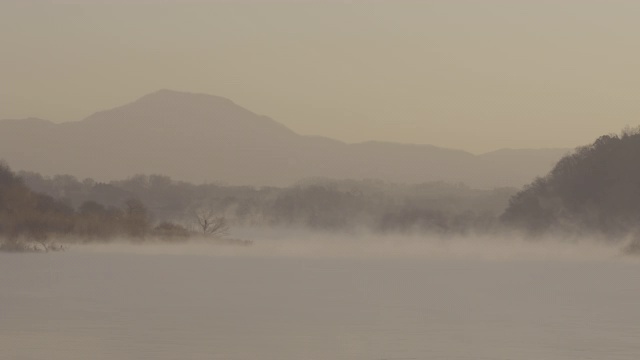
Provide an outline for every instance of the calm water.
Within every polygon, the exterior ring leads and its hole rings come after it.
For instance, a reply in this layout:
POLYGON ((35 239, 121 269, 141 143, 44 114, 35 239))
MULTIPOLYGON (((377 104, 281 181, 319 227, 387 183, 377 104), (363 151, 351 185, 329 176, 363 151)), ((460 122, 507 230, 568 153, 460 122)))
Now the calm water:
POLYGON ((497 261, 460 259, 299 257, 291 256, 220 256, 189 254, 146 254, 70 251, 62 254, 0 255, 0 359, 45 359, 49 360, 98 359, 271 359, 275 360, 336 359, 446 359, 450 360, 475 359, 640 359, 640 263, 615 260, 541 260, 497 261))

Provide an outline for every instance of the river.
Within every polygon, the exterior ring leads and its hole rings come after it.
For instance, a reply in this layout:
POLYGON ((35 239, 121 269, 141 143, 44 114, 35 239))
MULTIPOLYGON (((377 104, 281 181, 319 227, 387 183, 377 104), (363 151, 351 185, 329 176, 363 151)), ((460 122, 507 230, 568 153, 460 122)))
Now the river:
POLYGON ((185 359, 273 360, 374 360, 445 359, 449 360, 572 359, 640 359, 640 263, 611 257, 578 259, 536 257, 515 259, 494 259, 466 257, 374 256, 334 256, 231 254, 211 252, 131 251, 104 251, 71 250, 58 254, 0 254, 0 359, 94 360, 185 359))

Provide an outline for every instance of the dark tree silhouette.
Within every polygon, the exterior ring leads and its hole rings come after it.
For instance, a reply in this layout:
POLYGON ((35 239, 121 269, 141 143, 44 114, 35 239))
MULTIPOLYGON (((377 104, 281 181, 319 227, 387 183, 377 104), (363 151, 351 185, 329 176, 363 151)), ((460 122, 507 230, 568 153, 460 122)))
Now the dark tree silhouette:
POLYGON ((229 227, 225 218, 221 216, 217 216, 214 210, 210 207, 202 207, 195 210, 194 212, 197 223, 202 232, 204 236, 220 237, 228 235, 229 227))
POLYGON ((523 190, 511 198, 509 205, 501 217, 502 221, 507 224, 521 227, 535 234, 558 230, 590 233, 597 232, 616 238, 635 230, 640 224, 640 140, 640 131, 627 129, 620 135, 608 135, 600 137, 591 145, 579 148, 573 153, 561 159, 547 176, 537 179, 523 190))

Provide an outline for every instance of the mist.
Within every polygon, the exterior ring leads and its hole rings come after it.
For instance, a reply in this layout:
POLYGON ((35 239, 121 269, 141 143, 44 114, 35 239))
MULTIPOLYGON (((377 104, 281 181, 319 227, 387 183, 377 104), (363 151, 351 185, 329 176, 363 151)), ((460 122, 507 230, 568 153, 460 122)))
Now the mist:
POLYGON ((81 244, 72 246, 68 251, 82 253, 102 253, 152 255, 167 255, 216 257, 263 258, 317 259, 425 260, 430 261, 460 260, 498 262, 538 261, 581 261, 586 262, 597 261, 638 261, 637 257, 624 251, 632 240, 628 239, 613 244, 596 237, 567 238, 566 236, 550 236, 533 240, 524 234, 496 235, 441 236, 433 234, 398 235, 383 235, 365 230, 346 233, 328 232, 289 228, 236 228, 233 232, 234 237, 253 240, 251 244, 244 246, 232 243, 212 242, 206 239, 194 239, 180 243, 167 243, 162 241, 134 243, 124 238, 107 243, 81 244))
POLYGON ((36 197, 35 207, 23 206, 19 217, 5 209, 1 230, 19 236, 4 244, 23 244, 21 253, 0 253, 0 287, 3 291, 0 318, 0 357, 62 360, 155 358, 230 359, 298 360, 302 358, 353 359, 483 358, 576 360, 585 354, 627 360, 636 359, 640 319, 637 315, 638 257, 627 250, 637 239, 631 232, 625 236, 589 235, 560 228, 538 233, 500 221, 518 190, 474 190, 460 185, 424 184, 416 186, 371 182, 312 180, 286 188, 255 189, 244 187, 174 183, 165 177, 140 177, 104 185, 94 181, 77 182, 71 177, 14 176, 7 169, 3 178, 13 191, 11 206, 36 197), (218 221, 222 217, 229 223, 227 232, 208 234, 202 220, 218 221), (183 213, 192 208, 189 188, 197 195, 195 205, 211 204, 203 213, 183 213), (109 190, 111 205, 99 205, 92 189, 109 190), (388 210, 402 215, 383 227, 376 225, 388 210), (173 209, 163 206, 163 195, 175 201, 177 192, 184 203, 173 209), (48 245, 48 252, 30 248, 29 235, 48 245), (189 215, 184 225, 166 222, 177 214, 189 215), (279 212, 272 204, 294 204, 293 211, 279 212), (453 221, 461 213, 480 221, 453 221), (51 193, 36 196, 25 184, 51 193), (360 189, 366 201, 351 203, 360 189), (45 214, 47 222, 33 223, 45 214), (476 219, 471 208, 484 215, 476 219))
POLYGON ((117 242, 74 246, 64 252, 34 255, 0 254, 0 285, 3 290, 0 329, 0 355, 7 358, 44 357, 54 360, 97 359, 137 359, 148 356, 168 360, 188 354, 193 359, 252 359, 295 360, 309 356, 315 358, 351 359, 460 358, 578 359, 585 353, 631 360, 637 353, 638 319, 635 305, 639 299, 637 258, 621 256, 618 248, 596 242, 563 243, 553 239, 537 242, 509 239, 494 239, 320 234, 303 231, 266 231, 262 229, 241 229, 238 235, 255 238, 255 244, 246 248, 193 240, 182 244, 117 242))
POLYGON ((640 1, 309 0, 0 0, 0 360, 178 360, 640 360, 640 134, 639 117, 640 1))

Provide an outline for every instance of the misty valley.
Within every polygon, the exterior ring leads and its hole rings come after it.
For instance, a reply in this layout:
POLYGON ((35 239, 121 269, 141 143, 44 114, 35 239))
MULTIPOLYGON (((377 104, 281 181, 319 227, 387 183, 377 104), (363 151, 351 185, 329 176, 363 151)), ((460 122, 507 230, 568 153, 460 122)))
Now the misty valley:
POLYGON ((14 171, 4 163, 0 167, 0 357, 10 359, 245 359, 289 360, 310 359, 559 359, 599 358, 633 360, 640 354, 640 314, 636 309, 640 293, 636 254, 640 251, 637 219, 640 215, 640 173, 634 163, 640 153, 640 131, 628 128, 619 135, 607 135, 562 157, 549 172, 525 186, 476 189, 462 183, 432 182, 410 184, 378 179, 307 178, 288 186, 230 185, 212 182, 196 184, 162 175, 136 175, 120 180, 102 181, 70 175, 45 175, 28 170, 14 171))
POLYGON ((366 0, 0 0, 0 360, 640 360, 640 127, 640 1, 366 0))
POLYGON ((100 182, 90 178, 80 180, 71 175, 44 176, 35 172, 23 171, 15 173, 6 165, 0 166, 0 249, 6 251, 43 251, 62 250, 74 244, 105 243, 124 240, 139 243, 178 243, 194 239, 219 244, 250 246, 260 237, 248 239, 234 237, 232 233, 248 229, 295 230, 329 234, 385 236, 423 236, 450 241, 456 238, 521 238, 537 241, 553 238, 558 241, 576 243, 592 241, 618 247, 623 254, 633 254, 640 251, 640 239, 637 220, 640 216, 640 174, 632 160, 640 153, 640 131, 628 128, 620 135, 608 135, 561 158, 548 174, 537 178, 524 188, 502 187, 491 189, 473 189, 462 183, 433 182, 411 185, 378 180, 335 180, 327 178, 310 178, 286 187, 264 186, 238 186, 215 183, 194 184, 161 175, 136 175, 123 180, 100 182))
POLYGON ((285 360, 316 359, 406 360, 411 359, 637 359, 640 352, 639 284, 640 220, 640 129, 627 128, 618 135, 606 135, 576 150, 504 150, 477 156, 455 150, 388 143, 345 144, 329 139, 299 136, 267 118, 260 117, 217 97, 161 91, 118 109, 100 113, 76 124, 57 125, 34 119, 0 121, 0 148, 9 160, 0 164, 0 357, 10 359, 262 359, 285 360), (178 116, 190 117, 180 132, 175 133, 178 116), (198 138, 205 129, 216 134, 214 139, 198 138), (37 147, 25 147, 24 139, 41 144, 37 147))

